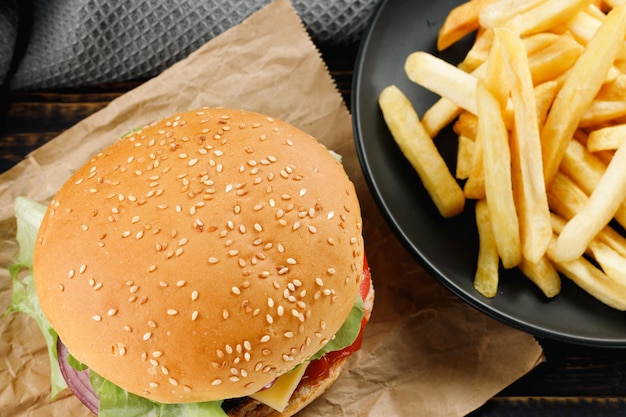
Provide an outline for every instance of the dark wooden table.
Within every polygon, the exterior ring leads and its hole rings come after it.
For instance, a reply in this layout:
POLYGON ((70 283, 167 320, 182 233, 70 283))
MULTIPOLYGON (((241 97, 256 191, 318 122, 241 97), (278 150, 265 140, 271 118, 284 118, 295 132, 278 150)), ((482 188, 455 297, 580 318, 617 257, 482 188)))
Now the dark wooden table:
MULTIPOLYGON (((555 341, 538 339, 545 352, 547 361, 500 393, 470 416, 474 417, 531 416, 569 417, 588 416, 626 416, 626 350, 597 348, 573 345, 555 341)), ((67 128, 103 107, 116 97, 128 91, 144 80, 85 87, 42 91, 11 91, 1 96, 0 119, 0 172, 4 172, 18 162, 32 150, 50 140, 67 128)), ((358 45, 334 46, 319 45, 330 71, 349 107, 353 68, 358 45)))

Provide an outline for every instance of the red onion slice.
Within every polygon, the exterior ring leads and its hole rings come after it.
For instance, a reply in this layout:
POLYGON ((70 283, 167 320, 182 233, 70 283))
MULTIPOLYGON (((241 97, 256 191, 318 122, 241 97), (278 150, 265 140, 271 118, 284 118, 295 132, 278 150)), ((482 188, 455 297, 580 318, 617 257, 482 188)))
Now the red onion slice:
POLYGON ((97 415, 99 408, 99 400, 90 383, 89 376, 89 370, 78 371, 70 366, 67 360, 69 353, 67 348, 58 338, 57 345, 57 351, 59 364, 61 372, 70 389, 83 404, 92 412, 97 415))

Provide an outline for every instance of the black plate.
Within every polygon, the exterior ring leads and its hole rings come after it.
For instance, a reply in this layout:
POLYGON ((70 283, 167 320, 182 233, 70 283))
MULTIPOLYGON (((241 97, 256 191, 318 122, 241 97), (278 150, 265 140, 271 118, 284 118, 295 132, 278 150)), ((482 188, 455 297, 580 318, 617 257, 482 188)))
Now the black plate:
MULTIPOLYGON (((438 31, 447 13, 460 1, 444 0, 388 0, 380 5, 362 42, 356 64, 353 86, 352 108, 357 150, 361 165, 371 190, 387 220, 405 246, 432 275, 456 295, 481 311, 512 326, 539 336, 585 345, 615 347, 626 347, 626 315, 608 307, 593 298, 564 277, 562 292, 552 300, 548 300, 524 277, 515 269, 502 271, 499 292, 495 298, 487 299, 476 292, 472 286, 478 246, 473 207, 470 201, 462 215, 452 219, 441 219, 423 188, 417 175, 398 149, 386 127, 377 103, 378 94, 386 85, 395 84, 408 96, 420 116, 438 97, 408 80, 403 69, 406 58, 411 52, 422 50, 436 54, 453 63, 459 62, 467 51, 473 40, 468 38, 444 53, 436 52, 436 40, 438 31)), ((454 167, 456 147, 453 133, 449 128, 436 138, 436 143, 450 167, 454 167)))

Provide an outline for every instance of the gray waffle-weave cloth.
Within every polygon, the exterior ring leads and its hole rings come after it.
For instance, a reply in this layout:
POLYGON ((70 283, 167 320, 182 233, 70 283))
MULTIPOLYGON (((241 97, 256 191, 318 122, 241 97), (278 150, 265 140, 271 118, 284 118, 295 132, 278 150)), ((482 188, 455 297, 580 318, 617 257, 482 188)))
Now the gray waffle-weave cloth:
MULTIPOLYGON (((183 58, 209 40, 240 22, 270 2, 270 0, 15 0, 0 0, 0 84, 5 83, 9 89, 31 89, 67 87, 129 80, 154 76, 183 58)), ((376 6, 377 0, 292 0, 293 5, 314 41, 332 44, 345 44, 358 41, 376 6)))

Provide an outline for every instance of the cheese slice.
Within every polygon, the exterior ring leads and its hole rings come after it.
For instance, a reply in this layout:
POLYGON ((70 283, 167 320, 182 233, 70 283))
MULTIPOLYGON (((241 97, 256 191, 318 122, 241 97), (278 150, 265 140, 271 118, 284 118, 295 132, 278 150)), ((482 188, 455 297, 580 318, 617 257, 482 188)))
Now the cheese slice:
POLYGON ((296 389, 305 372, 309 362, 305 362, 294 369, 276 379, 272 386, 249 396, 259 401, 280 412, 283 412, 287 405, 293 393, 296 389))

